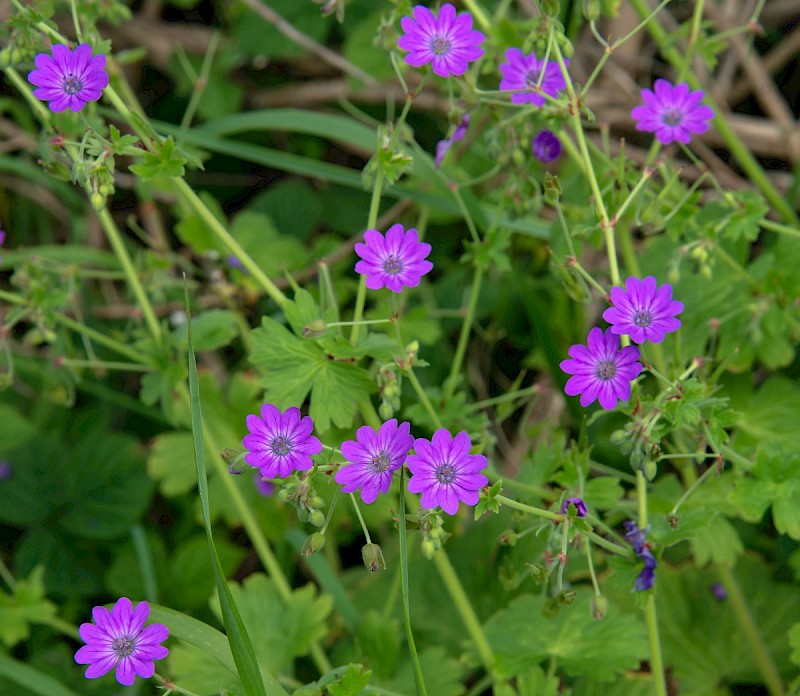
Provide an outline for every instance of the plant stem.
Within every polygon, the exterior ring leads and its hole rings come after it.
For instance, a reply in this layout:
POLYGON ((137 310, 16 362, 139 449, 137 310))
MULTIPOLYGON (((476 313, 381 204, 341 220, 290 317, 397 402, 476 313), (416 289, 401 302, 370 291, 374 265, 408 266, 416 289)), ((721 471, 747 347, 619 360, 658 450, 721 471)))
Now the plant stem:
MULTIPOLYGON (((366 297, 366 275, 361 275, 358 288, 353 318, 353 323, 350 340, 352 346, 358 344, 360 329, 360 324, 363 318, 363 314, 366 297)), ((384 179, 382 171, 378 170, 374 183, 368 215, 367 225, 367 229, 374 229, 376 225, 380 206, 381 195, 384 179)), ((410 103, 409 99, 406 103, 410 103)))
POLYGON ((115 340, 108 337, 103 334, 64 315, 56 314, 51 314, 50 317, 56 322, 76 332, 87 336, 96 342, 126 357, 139 364, 145 365, 149 364, 148 360, 143 356, 127 346, 115 340))
MULTIPOLYGON (((668 696, 666 685, 657 616, 654 592, 650 592, 645 609, 645 613, 650 651, 650 664, 657 696, 668 696)), ((648 526, 647 481, 642 472, 636 471, 636 482, 638 506, 638 525, 640 530, 645 530, 648 526)))
POLYGON ((717 569, 722 583, 727 591, 730 606, 753 651, 759 669, 771 696, 781 696, 785 693, 782 680, 750 611, 740 586, 730 569, 726 566, 720 565, 717 569))
POLYGON ((189 185, 181 177, 173 179, 178 190, 211 230, 220 242, 224 244, 230 252, 238 258, 251 275, 278 306, 284 308, 289 301, 286 295, 273 283, 212 213, 189 185))
MULTIPOLYGON (((273 553, 257 521, 219 453, 221 449, 207 429, 203 429, 203 436, 207 447, 211 455, 210 458, 215 469, 242 520, 243 525, 258 556, 274 583, 283 600, 287 602, 291 599, 292 590, 277 559, 273 553)), ((332 666, 317 640, 311 644, 310 650, 312 659, 321 675, 331 671, 332 666)))
POLYGON ((405 372, 414 390, 423 406, 430 417, 432 422, 437 429, 444 428, 438 415, 431 402, 413 371, 413 369, 409 367, 405 372))
POLYGON ((421 667, 413 635, 410 616, 409 584, 408 575, 408 556, 405 503, 404 467, 400 467, 400 489, 398 529, 399 533, 399 549, 401 569, 403 611, 406 634, 414 671, 414 677, 418 696, 428 696, 421 667))
POLYGON ((367 542, 367 544, 372 544, 371 536, 370 535, 366 524, 361 512, 357 501, 354 493, 350 493, 349 495, 356 512, 358 519, 367 542))
POLYGON ((163 344, 163 337, 161 327, 148 297, 143 287, 139 276, 125 247, 118 229, 107 208, 105 207, 97 214, 111 246, 121 265, 127 281, 136 299, 144 319, 153 338, 158 345, 163 344))
POLYGON ((481 288, 484 271, 482 267, 476 265, 468 304, 461 330, 456 350, 451 367, 450 373, 445 385, 443 398, 446 402, 451 398, 454 392, 463 362, 474 319, 481 288))

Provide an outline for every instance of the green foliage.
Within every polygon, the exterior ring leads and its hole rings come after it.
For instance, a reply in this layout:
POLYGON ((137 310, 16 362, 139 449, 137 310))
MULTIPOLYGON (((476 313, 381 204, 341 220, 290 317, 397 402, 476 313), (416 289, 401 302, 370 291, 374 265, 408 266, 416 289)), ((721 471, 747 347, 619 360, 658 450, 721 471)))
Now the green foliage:
POLYGON ((10 595, 0 591, 0 640, 8 647, 12 648, 18 643, 27 639, 30 635, 30 625, 37 623, 47 623, 56 616, 56 606, 45 598, 45 590, 43 582, 44 569, 40 566, 33 570, 26 579, 18 579, 10 595))
POLYGON ((349 427, 353 420, 357 403, 365 400, 375 387, 366 370, 350 362, 340 362, 323 350, 318 344, 295 335, 276 321, 264 316, 261 328, 252 331, 253 351, 250 359, 264 374, 262 381, 265 391, 265 399, 281 409, 301 405, 310 393, 310 414, 319 432, 325 432, 332 424, 338 427, 349 427))
MULTIPOLYGON (((230 344, 239 333, 240 329, 239 319, 235 313, 227 310, 209 310, 192 317, 192 330, 195 341, 195 351, 206 351, 215 350, 230 344)), ((185 324, 178 327, 173 334, 174 345, 185 345, 187 334, 187 328, 185 324)))
POLYGON ((800 510, 796 502, 800 499, 800 455, 784 451, 780 448, 766 444, 759 449, 751 476, 745 475, 737 480, 735 489, 731 494, 731 501, 738 509, 743 518, 752 522, 759 522, 767 509, 772 506, 772 518, 778 532, 785 534, 796 540, 800 540, 800 510))
POLYGON ((546 617, 543 612, 546 597, 523 594, 517 597, 507 608, 493 615, 485 625, 485 632, 496 657, 498 673, 508 678, 527 672, 531 666, 554 657, 567 674, 584 676, 595 681, 612 681, 626 670, 636 668, 641 660, 647 657, 645 630, 640 620, 630 615, 621 614, 613 605, 605 620, 599 621, 592 618, 589 608, 591 595, 580 592, 577 601, 559 612, 555 617, 546 617))
POLYGON ((142 164, 131 165, 130 170, 146 181, 160 175, 171 177, 184 176, 187 160, 176 146, 174 139, 170 136, 159 146, 157 152, 153 153, 148 152, 144 153, 144 160, 142 164))

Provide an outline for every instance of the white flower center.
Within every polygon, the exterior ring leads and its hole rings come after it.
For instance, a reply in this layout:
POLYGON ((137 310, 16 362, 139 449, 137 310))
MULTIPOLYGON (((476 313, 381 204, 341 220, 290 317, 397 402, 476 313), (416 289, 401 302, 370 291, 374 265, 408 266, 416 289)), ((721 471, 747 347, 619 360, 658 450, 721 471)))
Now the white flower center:
POLYGON ((637 326, 643 328, 649 326, 652 322, 652 315, 650 311, 646 308, 642 308, 637 310, 633 316, 633 323, 637 326))
POLYGON ((383 271, 390 275, 396 275, 402 272, 404 268, 402 261, 396 255, 390 255, 383 261, 383 271))
POLYGON ((130 656, 135 651, 135 638, 130 636, 120 636, 112 641, 111 648, 117 655, 120 659, 130 656))
POLYGON ((455 480, 456 476, 455 468, 449 461, 437 467, 434 475, 441 484, 445 485, 449 485, 455 480))
POLYGON ((449 51, 451 47, 451 43, 449 39, 444 36, 439 35, 434 37, 431 43, 431 49, 435 55, 444 55, 449 51))
POLYGON ((83 81, 76 75, 72 73, 68 73, 64 78, 62 83, 62 87, 65 93, 71 96, 79 94, 83 89, 83 81))
POLYGON ((610 380, 614 378, 617 372, 617 367, 615 361, 611 360, 602 360, 597 363, 595 370, 595 377, 604 381, 610 380))
POLYGON ((662 120, 665 125, 672 126, 677 126, 682 122, 683 118, 683 114, 679 111, 675 109, 672 109, 665 112, 662 116, 662 120))
POLYGON ((383 450, 381 452, 374 454, 368 463, 369 468, 376 473, 382 473, 388 470, 390 463, 389 457, 383 450))
POLYGON ((281 435, 273 439, 270 444, 270 448, 273 454, 278 457, 285 456, 291 452, 292 448, 291 443, 286 436, 281 435))

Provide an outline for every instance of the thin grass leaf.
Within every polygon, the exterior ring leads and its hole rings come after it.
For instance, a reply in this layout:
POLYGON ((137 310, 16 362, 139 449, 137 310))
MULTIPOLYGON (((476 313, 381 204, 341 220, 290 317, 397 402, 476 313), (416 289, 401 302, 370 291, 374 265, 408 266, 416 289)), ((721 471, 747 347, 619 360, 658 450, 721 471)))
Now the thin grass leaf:
POLYGON ((35 668, 21 662, 0 651, 0 676, 5 677, 18 684, 28 691, 45 696, 79 696, 79 695, 52 677, 41 672, 35 668))
POLYGON ((211 527, 208 490, 202 430, 202 419, 196 361, 193 348, 188 290, 186 283, 184 287, 186 312, 189 326, 188 337, 188 359, 190 406, 193 441, 198 477, 198 487, 204 523, 223 620, 234 661, 247 696, 285 696, 285 692, 275 680, 269 680, 267 684, 262 679, 253 647, 228 585, 214 544, 211 527))

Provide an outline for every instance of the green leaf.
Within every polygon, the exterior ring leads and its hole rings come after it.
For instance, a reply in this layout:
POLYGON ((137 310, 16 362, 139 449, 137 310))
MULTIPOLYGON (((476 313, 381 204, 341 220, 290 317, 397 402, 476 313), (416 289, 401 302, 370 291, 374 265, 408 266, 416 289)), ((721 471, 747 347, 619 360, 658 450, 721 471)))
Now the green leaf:
MULTIPOLYGON (((204 351, 215 350, 231 343, 239 333, 239 326, 238 315, 232 311, 217 309, 213 309, 204 312, 192 318, 192 329, 195 340, 194 346, 196 351, 204 351)), ((185 324, 180 326, 174 331, 173 338, 175 345, 185 346, 188 330, 185 324)))
POLYGON ((231 671, 215 660, 209 660, 207 654, 202 650, 187 643, 179 641, 177 645, 170 646, 170 652, 168 657, 169 673, 172 680, 183 688, 199 696, 216 696, 221 693, 230 696, 243 696, 244 690, 241 682, 236 673, 231 671))
POLYGON ((399 661, 401 629, 398 619, 385 620, 383 616, 374 610, 370 610, 364 614, 357 631, 357 638, 362 651, 378 678, 385 679, 391 678, 395 673, 399 661))
POLYGON ((0 639, 7 647, 13 647, 18 643, 29 638, 30 634, 30 623, 46 623, 56 615, 56 608, 54 604, 45 599, 45 589, 43 581, 44 568, 38 565, 31 573, 27 579, 18 579, 11 595, 0 591, 0 639))
MULTIPOLYGON (((283 689, 275 682, 274 686, 270 685, 269 695, 265 689, 265 683, 261 676, 252 644, 227 582, 213 541, 209 509, 208 488, 205 465, 203 437, 202 431, 203 427, 196 362, 192 342, 191 321, 188 333, 188 363, 191 416, 195 461, 197 468, 199 494, 202 508, 208 548, 210 552, 223 622, 225 626, 236 666, 247 696, 268 696, 284 693, 283 689)), ((190 319, 188 287, 184 285, 186 313, 190 319)))
POLYGON ((36 427, 16 409, 6 404, 0 404, 0 453, 4 453, 25 444, 29 440, 36 434, 36 427))
POLYGON ((248 632, 252 637, 259 663, 271 673, 280 673, 288 668, 293 658, 305 655, 313 642, 327 635, 326 617, 330 614, 333 604, 332 599, 328 595, 317 596, 314 586, 310 584, 293 591, 288 601, 284 601, 272 580, 260 573, 249 576, 241 585, 232 584, 230 589, 248 632))
POLYGON ((770 443, 784 448, 788 451, 800 451, 800 429, 796 428, 800 420, 800 390, 795 382, 781 375, 776 375, 767 379, 756 392, 751 395, 748 403, 732 404, 741 414, 732 443, 733 447, 739 451, 753 449, 761 443, 770 443))
MULTIPOLYGON (((179 220, 175 227, 175 232, 183 243, 188 245, 198 252, 216 251, 221 254, 228 254, 227 248, 223 248, 216 235, 204 219, 200 217, 190 205, 181 199, 177 209, 179 220)), ((205 191, 199 192, 199 197, 214 218, 226 228, 228 223, 223 210, 216 198, 205 191)))
MULTIPOLYGON (((736 617, 730 600, 715 600, 709 587, 720 579, 718 572, 712 570, 706 571, 685 565, 678 567, 663 565, 657 571, 656 598, 665 663, 672 666, 674 677, 681 685, 680 696, 728 696, 730 684, 762 684, 762 678, 752 646, 736 617)), ((787 664, 790 652, 787 635, 792 625, 800 619, 800 604, 789 600, 797 594, 794 586, 773 581, 772 570, 761 561, 751 556, 742 556, 733 572, 768 652, 782 671, 787 664)))
POLYGON ((170 136, 160 144, 156 153, 144 152, 144 163, 132 165, 128 168, 145 181, 162 174, 169 177, 182 177, 185 173, 185 165, 187 161, 177 148, 173 137, 170 136))
POLYGON ((800 623, 796 623, 792 628, 789 634, 789 642, 793 650, 790 658, 795 664, 800 666, 800 623))
MULTIPOLYGON (((421 651, 419 657, 426 688, 430 696, 459 696, 465 692, 462 679, 464 672, 464 667, 459 661, 448 655, 444 648, 440 646, 435 646, 421 651)), ((405 694, 415 693, 415 686, 412 663, 409 659, 401 665, 395 678, 388 684, 388 688, 393 691, 405 694)))
POLYGON ((307 396, 311 394, 310 414, 318 431, 323 432, 330 428, 331 423, 339 427, 349 427, 352 423, 357 402, 365 400, 376 387, 365 370, 353 364, 331 360, 318 345, 293 335, 288 329, 269 317, 263 317, 262 327, 251 333, 254 348, 250 359, 265 375, 262 381, 265 391, 265 400, 281 409, 301 405, 307 396))
POLYGON ((284 274, 286 270, 290 271, 301 268, 308 263, 309 255, 302 243, 292 235, 281 235, 270 217, 262 213, 247 210, 236 215, 232 222, 230 233, 266 275, 271 277, 284 274))
POLYGON ((197 481, 196 470, 192 463, 192 437, 190 433, 176 432, 161 434, 155 438, 147 464, 148 473, 150 477, 159 482, 159 490, 165 497, 174 497, 188 492, 193 489, 197 481))
POLYGON ((331 696, 360 696, 370 680, 371 672, 360 667, 351 664, 338 681, 331 683, 328 687, 328 691, 331 696))
POLYGON ((591 593, 581 591, 577 600, 571 606, 563 608, 555 617, 547 618, 542 612, 546 597, 523 594, 512 601, 507 608, 496 613, 485 623, 485 632, 497 660, 497 673, 508 678, 527 672, 531 667, 552 657, 567 674, 574 676, 581 675, 596 681, 612 681, 626 670, 635 669, 648 654, 645 630, 641 621, 632 615, 622 614, 612 605, 606 618, 600 621, 593 619, 590 611, 591 593))
POLYGON ((731 502, 737 506, 743 519, 757 523, 771 504, 773 521, 777 530, 796 540, 800 540, 800 507, 796 504, 800 497, 800 454, 787 452, 778 447, 766 445, 759 450, 752 475, 738 479, 735 488, 730 497, 731 502))

